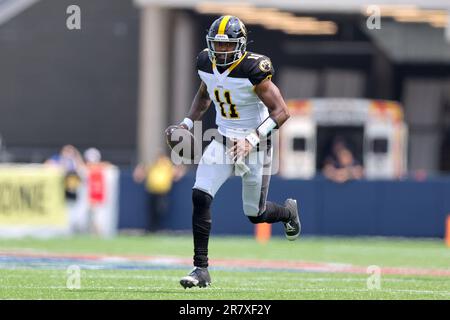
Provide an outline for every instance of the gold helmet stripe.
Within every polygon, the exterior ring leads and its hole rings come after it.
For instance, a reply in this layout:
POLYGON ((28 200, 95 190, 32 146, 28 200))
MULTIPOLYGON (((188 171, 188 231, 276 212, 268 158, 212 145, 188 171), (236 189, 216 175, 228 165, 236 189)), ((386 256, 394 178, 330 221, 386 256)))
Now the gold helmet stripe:
POLYGON ((219 35, 223 35, 225 31, 226 26, 228 22, 231 17, 230 15, 227 15, 223 17, 222 21, 221 21, 218 29, 218 33, 219 35))

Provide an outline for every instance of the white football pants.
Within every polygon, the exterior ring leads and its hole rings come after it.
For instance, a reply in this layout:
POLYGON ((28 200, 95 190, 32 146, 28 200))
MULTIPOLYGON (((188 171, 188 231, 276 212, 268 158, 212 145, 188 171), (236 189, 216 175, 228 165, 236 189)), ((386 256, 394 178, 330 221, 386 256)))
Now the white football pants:
MULTIPOLYGON (((242 192, 243 208, 245 215, 254 217, 264 213, 270 179, 270 174, 272 154, 272 149, 257 151, 255 147, 246 159, 246 164, 250 170, 242 176, 242 192)), ((207 147, 199 163, 196 174, 196 180, 193 188, 200 190, 207 193, 213 197, 225 181, 232 175, 240 175, 230 156, 226 152, 226 148, 223 143, 213 140, 207 147)))

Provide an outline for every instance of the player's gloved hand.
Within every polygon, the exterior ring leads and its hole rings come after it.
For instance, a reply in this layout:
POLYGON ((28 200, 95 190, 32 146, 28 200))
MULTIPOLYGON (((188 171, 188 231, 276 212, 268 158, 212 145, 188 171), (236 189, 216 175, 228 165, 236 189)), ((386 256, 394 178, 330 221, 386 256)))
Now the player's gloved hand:
POLYGON ((239 139, 241 140, 236 140, 236 142, 233 147, 229 148, 229 153, 235 163, 237 159, 244 159, 250 153, 253 148, 253 145, 246 139, 239 139))
POLYGON ((245 146, 248 141, 244 139, 242 140, 232 140, 235 142, 233 147, 227 150, 226 152, 231 158, 235 165, 235 167, 237 175, 241 176, 242 177, 247 174, 250 170, 250 168, 245 164, 245 160, 244 159, 246 155, 250 153, 252 146, 248 147, 245 146), (241 147, 243 148, 239 148, 239 144, 241 147), (245 150, 249 150, 246 153, 245 150))

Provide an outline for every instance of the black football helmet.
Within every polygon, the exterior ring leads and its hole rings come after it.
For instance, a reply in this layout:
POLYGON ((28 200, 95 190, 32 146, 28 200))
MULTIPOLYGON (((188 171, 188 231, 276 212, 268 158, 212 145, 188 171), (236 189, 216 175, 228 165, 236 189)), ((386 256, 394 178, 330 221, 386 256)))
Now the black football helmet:
POLYGON ((210 60, 218 66, 226 66, 235 62, 241 58, 246 51, 247 39, 247 31, 245 25, 240 20, 240 19, 234 16, 226 15, 227 16, 222 16, 213 22, 209 29, 206 39, 208 50, 210 60), (220 52, 215 49, 215 44, 218 42, 228 42, 235 43, 235 48, 231 51, 220 52), (217 59, 219 53, 222 59, 217 59))

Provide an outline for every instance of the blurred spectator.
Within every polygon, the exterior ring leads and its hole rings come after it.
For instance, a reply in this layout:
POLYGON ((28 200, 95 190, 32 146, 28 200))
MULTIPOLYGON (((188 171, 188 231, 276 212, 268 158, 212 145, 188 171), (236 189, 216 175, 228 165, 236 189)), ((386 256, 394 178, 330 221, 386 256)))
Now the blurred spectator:
POLYGON ((84 158, 87 164, 88 163, 93 163, 95 164, 100 163, 102 157, 100 152, 98 149, 94 148, 90 148, 84 151, 84 158))
POLYGON ((184 165, 176 166, 173 165, 169 157, 168 157, 162 153, 160 153, 154 163, 150 165, 139 164, 135 169, 133 173, 134 182, 141 183, 145 182, 146 189, 148 193, 149 209, 149 218, 150 222, 148 227, 148 231, 153 232, 160 229, 160 223, 163 216, 167 214, 168 208, 168 194, 171 190, 173 181, 178 181, 185 173, 186 169, 184 165))
POLYGON ((76 200, 78 187, 80 186, 81 182, 82 170, 83 172, 85 168, 85 164, 82 157, 80 153, 74 146, 70 145, 66 145, 62 147, 59 153, 55 154, 45 161, 45 164, 57 166, 64 170, 65 178, 65 184, 66 198, 72 200, 76 200))
POLYGON ((105 165, 101 162, 102 156, 100 151, 96 148, 91 147, 84 151, 83 155, 86 163, 87 169, 86 175, 87 179, 88 192, 87 225, 88 232, 94 234, 99 234, 99 229, 96 222, 96 213, 95 206, 99 204, 103 203, 105 196, 105 181, 104 172, 101 167, 105 165))
POLYGON ((101 219, 101 214, 104 210, 104 206, 107 201, 107 172, 106 168, 112 166, 111 162, 102 161, 102 154, 97 148, 91 147, 86 150, 83 154, 86 165, 86 173, 88 205, 87 210, 87 228, 90 233, 98 235, 100 234, 100 229, 98 224, 101 219))
POLYGON ((428 175, 426 170, 424 169, 418 169, 414 171, 413 172, 413 178, 414 180, 422 182, 422 181, 426 181, 428 175))
POLYGON ((107 166, 112 165, 110 162, 106 161, 102 161, 102 157, 101 153, 97 148, 91 147, 86 150, 83 154, 85 162, 88 165, 94 165, 107 166))
POLYGON ((339 183, 343 183, 349 180, 356 179, 361 179, 363 176, 363 169, 361 165, 354 157, 352 153, 348 147, 344 139, 338 137, 333 141, 332 151, 330 155, 325 159, 323 170, 323 174, 329 179, 335 182, 339 183))
POLYGON ((64 145, 59 153, 55 154, 45 161, 45 164, 58 167, 62 169, 64 173, 64 181, 67 207, 69 215, 70 227, 71 232, 75 233, 80 232, 84 232, 86 228, 85 217, 86 213, 86 209, 84 205, 85 189, 82 182, 85 178, 86 165, 79 151, 73 145, 64 145))

